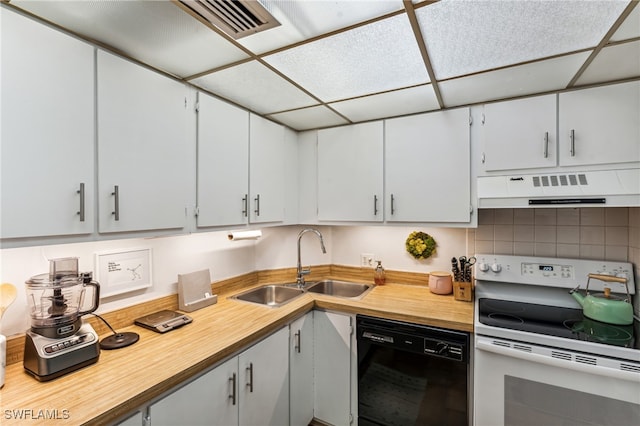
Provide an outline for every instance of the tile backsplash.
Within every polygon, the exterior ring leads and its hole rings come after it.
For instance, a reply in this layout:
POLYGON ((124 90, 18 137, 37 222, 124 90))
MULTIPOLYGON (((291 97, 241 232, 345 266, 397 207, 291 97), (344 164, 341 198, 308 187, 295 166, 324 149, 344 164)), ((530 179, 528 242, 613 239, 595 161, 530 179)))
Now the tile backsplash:
POLYGON ((475 242, 475 253, 488 253, 533 256, 599 259, 630 262, 634 264, 637 276, 640 263, 640 208, 610 208, 591 207, 587 208, 525 209, 479 209, 478 228, 470 231, 470 240, 475 242))
MULTIPOLYGON (((633 302, 635 315, 640 317, 640 237, 640 207, 624 208, 591 208, 524 209, 479 209, 478 226, 476 230, 468 229, 469 248, 475 247, 475 253, 593 259, 629 262, 633 264, 636 292, 633 302)), ((640 322, 636 322, 636 333, 640 336, 640 322)))

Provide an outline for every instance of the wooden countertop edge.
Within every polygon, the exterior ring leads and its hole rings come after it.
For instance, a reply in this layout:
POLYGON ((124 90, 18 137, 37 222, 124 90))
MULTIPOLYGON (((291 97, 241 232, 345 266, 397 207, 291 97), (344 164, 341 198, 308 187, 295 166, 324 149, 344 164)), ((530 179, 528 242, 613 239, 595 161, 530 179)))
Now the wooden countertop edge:
MULTIPOLYGON (((314 308, 314 300, 307 300, 294 310, 273 321, 257 331, 212 354, 206 359, 196 363, 165 380, 149 388, 123 403, 112 408, 83 423, 83 425, 102 425, 122 419, 137 409, 162 395, 166 392, 186 381, 191 379, 249 347, 314 308)), ((227 297, 232 294, 222 296, 227 297)))
MULTIPOLYGON (((173 388, 242 351, 273 332, 313 309, 329 310, 349 314, 362 314, 464 331, 473 332, 472 303, 455 301, 452 296, 442 296, 432 295, 425 286, 394 284, 378 287, 361 301, 308 293, 279 308, 271 308, 227 300, 229 296, 245 290, 272 282, 290 281, 281 277, 291 275, 287 269, 285 274, 270 273, 258 280, 255 273, 233 280, 233 285, 228 287, 218 286, 219 310, 213 311, 207 308, 191 313, 195 321, 206 320, 213 323, 220 320, 237 306, 245 305, 238 315, 251 322, 241 333, 210 353, 200 355, 202 359, 184 362, 185 366, 165 378, 160 378, 148 387, 138 390, 132 389, 116 399, 123 402, 110 401, 101 408, 99 402, 87 412, 81 411, 77 419, 80 424, 103 424, 123 419, 135 410, 151 402, 173 388), (428 315, 423 311, 425 306, 433 306, 433 314, 428 315), (414 299, 418 299, 418 305, 407 307, 414 299)), ((135 326, 121 327, 115 326, 120 331, 134 331, 144 334, 151 348, 157 347, 161 335, 135 326)), ((177 295, 165 297, 161 302, 151 302, 151 306, 177 310, 177 295)), ((329 268, 318 268, 324 277, 332 275, 329 268)), ((111 333, 105 327, 96 330, 102 337, 111 333)), ((24 403, 30 399, 20 395, 13 403, 24 403)), ((203 332, 212 332, 212 328, 219 325, 205 324, 203 332)), ((10 366, 14 378, 21 366, 10 366)), ((106 366, 120 363, 107 359, 106 366)), ((357 280, 357 276, 344 278, 357 280)), ((38 396, 30 395, 37 402, 38 396)), ((123 321, 122 317, 115 320, 123 321)), ((311 277, 315 280, 321 277, 311 277)))

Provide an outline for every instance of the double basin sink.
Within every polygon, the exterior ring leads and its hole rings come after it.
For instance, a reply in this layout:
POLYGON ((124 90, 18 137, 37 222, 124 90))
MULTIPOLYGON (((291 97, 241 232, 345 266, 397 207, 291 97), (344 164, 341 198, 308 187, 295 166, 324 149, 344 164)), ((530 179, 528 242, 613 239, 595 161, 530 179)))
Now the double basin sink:
POLYGON ((258 304, 273 307, 279 307, 307 292, 357 300, 363 298, 367 293, 373 289, 374 285, 370 284, 349 282, 333 280, 325 280, 306 284, 304 289, 298 288, 297 284, 293 283, 267 285, 249 290, 233 296, 231 298, 236 300, 258 304))

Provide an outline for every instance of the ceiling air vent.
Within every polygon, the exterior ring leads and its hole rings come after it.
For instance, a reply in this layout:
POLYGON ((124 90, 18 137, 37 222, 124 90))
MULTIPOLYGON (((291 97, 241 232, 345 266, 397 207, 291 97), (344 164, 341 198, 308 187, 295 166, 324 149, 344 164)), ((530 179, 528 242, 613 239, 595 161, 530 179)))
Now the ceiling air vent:
POLYGON ((179 3, 191 13, 220 29, 227 34, 235 39, 237 39, 281 25, 257 0, 179 0, 179 3))

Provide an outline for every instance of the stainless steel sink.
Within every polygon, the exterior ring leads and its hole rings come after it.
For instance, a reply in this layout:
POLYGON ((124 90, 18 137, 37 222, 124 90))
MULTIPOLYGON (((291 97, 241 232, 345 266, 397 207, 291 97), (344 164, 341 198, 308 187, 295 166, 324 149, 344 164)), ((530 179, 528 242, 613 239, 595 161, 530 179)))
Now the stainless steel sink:
POLYGON ((305 293, 303 290, 283 285, 266 285, 266 286, 255 288, 233 296, 230 298, 237 300, 273 307, 279 307, 289 302, 299 296, 305 293))
POLYGON ((338 297, 356 299, 361 299, 374 288, 374 284, 369 284, 330 280, 324 280, 310 285, 307 289, 308 292, 328 295, 338 297))

